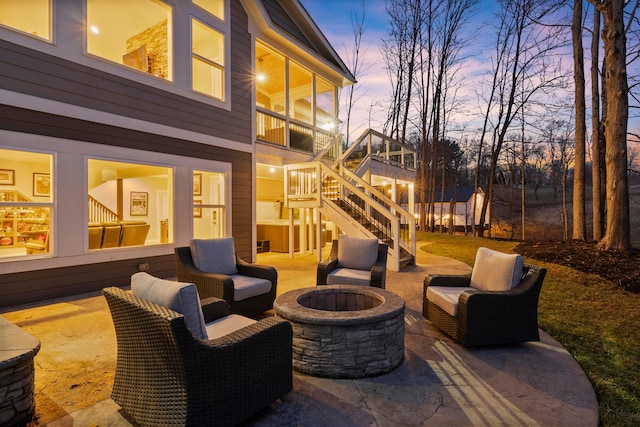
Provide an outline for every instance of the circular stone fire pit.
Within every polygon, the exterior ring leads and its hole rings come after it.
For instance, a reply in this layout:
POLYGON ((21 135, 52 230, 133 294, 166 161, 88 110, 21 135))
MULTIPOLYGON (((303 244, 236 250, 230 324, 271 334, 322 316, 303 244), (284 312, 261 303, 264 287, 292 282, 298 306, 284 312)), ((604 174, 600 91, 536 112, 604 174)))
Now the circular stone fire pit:
POLYGON ((337 285, 328 285, 290 291, 278 297, 274 303, 274 309, 277 316, 289 321, 293 328, 293 368, 300 372, 316 376, 335 378, 355 378, 370 377, 390 372, 401 363, 404 357, 404 315, 405 301, 398 296, 385 290, 372 287, 337 285))

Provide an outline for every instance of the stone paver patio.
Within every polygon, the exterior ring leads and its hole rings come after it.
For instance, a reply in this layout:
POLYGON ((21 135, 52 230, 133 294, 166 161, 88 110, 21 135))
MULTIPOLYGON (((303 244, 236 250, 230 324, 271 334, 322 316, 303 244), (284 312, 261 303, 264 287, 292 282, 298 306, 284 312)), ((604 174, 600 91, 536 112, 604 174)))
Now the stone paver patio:
MULTIPOLYGON (((427 272, 466 273, 471 268, 457 261, 420 252, 416 264, 397 272, 388 272, 386 289, 405 299, 405 360, 390 373, 372 378, 350 379, 319 378, 294 372, 294 390, 246 422, 250 426, 491 426, 598 426, 598 406, 592 386, 577 363, 565 349, 546 333, 541 332, 541 341, 511 346, 467 349, 453 342, 421 317, 422 281, 427 272)), ((35 359, 36 373, 36 411, 40 425, 51 427, 84 426, 131 426, 110 397, 116 354, 115 335, 105 300, 99 293, 3 310, 0 314, 40 340, 43 346, 35 359)), ((292 260, 285 254, 266 253, 259 255, 259 263, 276 266, 279 274, 278 293, 315 285, 316 255, 298 255, 292 260)))

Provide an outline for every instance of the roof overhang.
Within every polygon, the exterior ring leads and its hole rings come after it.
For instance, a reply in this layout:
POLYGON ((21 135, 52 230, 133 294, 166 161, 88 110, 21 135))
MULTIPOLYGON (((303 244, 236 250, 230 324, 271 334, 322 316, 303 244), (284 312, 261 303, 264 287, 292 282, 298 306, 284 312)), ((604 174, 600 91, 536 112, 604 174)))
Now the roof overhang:
POLYGON ((323 74, 332 77, 332 82, 340 87, 347 86, 356 82, 356 79, 306 10, 298 0, 240 0, 243 6, 262 38, 266 41, 274 43, 274 47, 282 49, 284 53, 294 58, 313 65, 323 74))

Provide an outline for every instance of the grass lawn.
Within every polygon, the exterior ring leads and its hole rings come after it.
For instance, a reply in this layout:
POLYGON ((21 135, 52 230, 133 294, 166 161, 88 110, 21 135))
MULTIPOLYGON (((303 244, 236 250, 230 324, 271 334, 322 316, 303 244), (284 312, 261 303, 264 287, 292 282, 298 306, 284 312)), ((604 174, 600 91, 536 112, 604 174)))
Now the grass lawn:
MULTIPOLYGON (((640 295, 622 291, 613 284, 595 275, 587 274, 563 266, 526 258, 526 262, 542 266, 548 269, 542 288, 539 303, 539 326, 564 346, 580 364, 593 385, 598 401, 602 426, 640 426, 640 339, 640 295)), ((483 246, 505 252, 512 252, 519 242, 481 238, 425 233, 419 233, 419 240, 431 242, 419 249, 432 253, 453 258, 473 266, 477 248, 483 246)))

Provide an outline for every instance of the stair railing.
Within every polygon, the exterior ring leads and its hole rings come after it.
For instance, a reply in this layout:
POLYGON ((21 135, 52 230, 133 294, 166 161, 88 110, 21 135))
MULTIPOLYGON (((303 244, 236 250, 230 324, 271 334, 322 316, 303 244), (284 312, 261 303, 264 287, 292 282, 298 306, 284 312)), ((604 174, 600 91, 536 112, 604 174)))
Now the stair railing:
POLYGON ((348 205, 361 217, 359 228, 366 234, 374 235, 389 244, 393 259, 399 260, 401 248, 413 255, 415 251, 415 218, 381 192, 377 190, 350 172, 343 171, 344 176, 321 162, 317 161, 308 163, 285 165, 285 206, 292 208, 304 208, 321 207, 323 203, 331 203, 341 209, 344 213, 348 214, 335 200, 323 195, 322 182, 326 179, 333 179, 339 183, 339 200, 348 205), (374 230, 369 229, 369 225, 373 226, 374 230))
POLYGON ((91 196, 89 194, 88 199, 88 223, 109 222, 113 222, 119 220, 117 213, 113 211, 103 204, 91 196))

